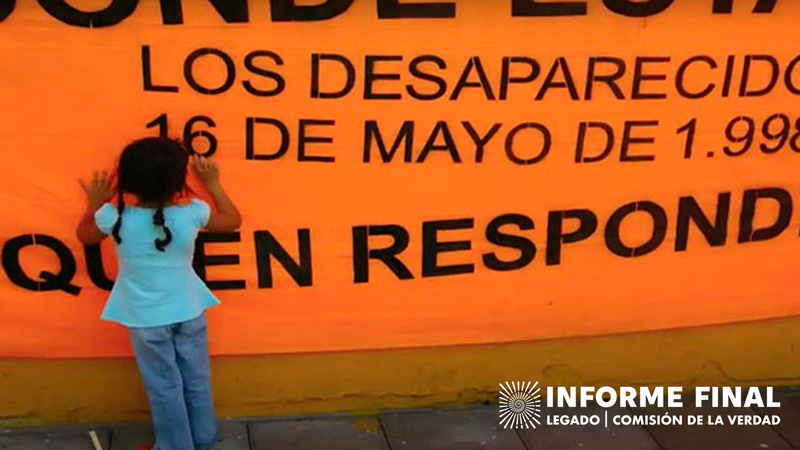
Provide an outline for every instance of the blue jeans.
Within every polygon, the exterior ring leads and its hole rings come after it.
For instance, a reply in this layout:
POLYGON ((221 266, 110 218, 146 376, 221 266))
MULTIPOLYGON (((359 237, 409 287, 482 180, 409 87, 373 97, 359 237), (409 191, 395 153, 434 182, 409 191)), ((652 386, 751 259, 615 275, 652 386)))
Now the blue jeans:
POLYGON ((142 328, 129 328, 136 361, 148 396, 155 436, 154 450, 203 450, 211 448, 217 436, 217 425, 212 397, 210 379, 210 359, 208 347, 206 318, 204 313, 194 319, 166 326, 142 328))

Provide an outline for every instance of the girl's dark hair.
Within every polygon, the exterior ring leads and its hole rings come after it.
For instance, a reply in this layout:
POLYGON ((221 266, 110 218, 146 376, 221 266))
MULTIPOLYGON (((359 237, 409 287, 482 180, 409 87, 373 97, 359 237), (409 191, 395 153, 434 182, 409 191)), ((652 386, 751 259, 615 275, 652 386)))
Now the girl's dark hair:
POLYGON ((120 233, 123 212, 125 207, 124 194, 128 193, 137 196, 140 202, 158 205, 153 217, 154 225, 162 227, 164 232, 164 239, 155 239, 155 247, 163 252, 172 239, 172 234, 164 219, 164 204, 173 200, 177 194, 187 191, 186 180, 189 153, 178 140, 156 137, 138 139, 125 147, 120 157, 117 173, 118 218, 111 232, 117 244, 123 242, 120 233))

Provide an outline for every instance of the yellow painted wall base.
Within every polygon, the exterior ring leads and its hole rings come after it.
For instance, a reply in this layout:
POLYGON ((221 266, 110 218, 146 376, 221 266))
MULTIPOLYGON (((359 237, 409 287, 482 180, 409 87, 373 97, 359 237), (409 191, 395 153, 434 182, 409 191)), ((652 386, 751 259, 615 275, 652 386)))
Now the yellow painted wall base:
MULTIPOLYGON (((499 382, 516 380, 537 381, 546 385, 683 385, 800 385, 800 359, 795 351, 800 344, 800 317, 703 328, 600 337, 500 344, 376 351, 214 358, 212 364, 215 399, 220 417, 295 415, 341 412, 359 414, 388 409, 459 405, 496 400, 499 382)), ((0 427, 27 426, 49 424, 113 422, 148 420, 147 402, 132 359, 48 360, 0 359, 0 427)))

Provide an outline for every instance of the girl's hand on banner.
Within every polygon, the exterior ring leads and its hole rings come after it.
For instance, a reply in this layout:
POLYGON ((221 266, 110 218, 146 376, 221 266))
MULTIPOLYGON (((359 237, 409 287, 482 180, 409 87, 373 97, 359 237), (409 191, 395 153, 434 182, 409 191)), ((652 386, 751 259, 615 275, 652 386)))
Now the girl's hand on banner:
POLYGON ((192 156, 193 162, 193 166, 204 186, 209 189, 219 184, 219 170, 217 165, 214 161, 196 154, 192 156))
POLYGON ((114 193, 112 187, 112 178, 107 171, 103 171, 99 172, 95 171, 90 182, 88 182, 82 179, 79 179, 79 183, 86 194, 89 205, 95 209, 99 208, 112 197, 114 193))

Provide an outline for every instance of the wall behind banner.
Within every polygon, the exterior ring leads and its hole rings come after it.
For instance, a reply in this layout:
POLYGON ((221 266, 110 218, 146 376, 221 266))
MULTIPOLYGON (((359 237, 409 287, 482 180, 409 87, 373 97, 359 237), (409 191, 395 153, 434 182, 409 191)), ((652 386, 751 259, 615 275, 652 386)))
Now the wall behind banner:
MULTIPOLYGON (((800 348, 800 319, 794 318, 691 329, 601 337, 438 348, 294 354, 247 357, 217 357, 212 360, 215 400, 219 415, 226 417, 305 415, 336 412, 364 416, 386 409, 461 405, 497 401, 498 383, 515 380, 539 381, 543 385, 625 386, 636 385, 695 387, 721 385, 749 386, 754 385, 782 386, 800 384, 800 360, 795 349, 800 348)), ((65 423, 115 422, 147 419, 146 400, 132 359, 38 360, 0 359, 0 428, 65 423)), ((358 421, 359 426, 369 426, 370 420, 358 421)))

